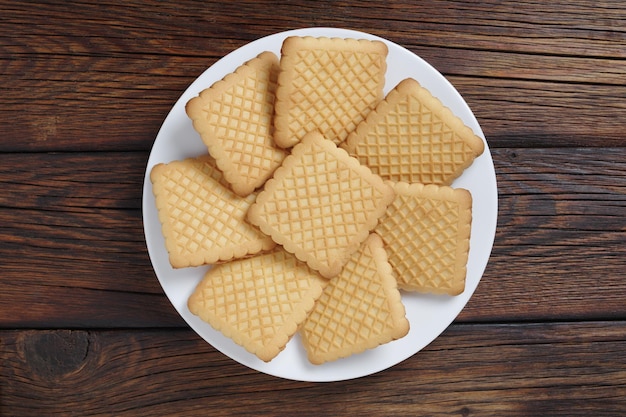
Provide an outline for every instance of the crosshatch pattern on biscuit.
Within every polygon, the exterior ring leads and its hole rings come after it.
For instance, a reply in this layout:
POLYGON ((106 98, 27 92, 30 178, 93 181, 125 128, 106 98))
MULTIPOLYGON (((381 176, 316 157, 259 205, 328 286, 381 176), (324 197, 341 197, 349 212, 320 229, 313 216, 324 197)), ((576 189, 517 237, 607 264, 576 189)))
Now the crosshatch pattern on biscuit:
POLYGON ((383 89, 385 81, 387 46, 379 41, 333 38, 289 37, 283 43, 276 99, 275 140, 280 147, 292 147, 308 133, 317 129, 327 138, 338 144, 345 140, 347 136, 365 117, 383 97, 383 89))
POLYGON ((375 234, 371 234, 368 238, 352 256, 339 275, 330 281, 301 328, 302 338, 310 360, 313 364, 319 364, 355 354, 405 336, 409 329, 409 325, 391 266, 388 262, 381 238, 375 234))
POLYGON ((465 189, 456 189, 446 186, 399 183, 395 184, 396 198, 388 208, 375 230, 383 239, 400 288, 410 291, 441 293, 452 295, 460 294, 464 290, 469 247, 471 224, 471 194, 465 189))
POLYGON ((393 181, 430 183, 448 185, 463 172, 484 149, 484 142, 477 135, 426 89, 412 78, 401 81, 350 135, 342 146, 375 172, 385 179, 393 181))
POLYGON ((367 237, 393 198, 393 189, 352 157, 317 132, 313 132, 306 136, 268 182, 249 211, 248 219, 277 242, 325 276, 331 277, 337 274, 350 256, 367 237))
POLYGON ((273 122, 276 81, 278 73, 278 59, 273 53, 264 52, 200 93, 186 104, 186 110, 200 136, 235 192, 240 195, 245 196, 261 186, 280 164, 286 155, 285 151, 276 146, 273 139, 273 122))
POLYGON ((255 253, 275 247, 274 242, 245 221, 246 212, 257 196, 253 193, 247 197, 240 197, 233 193, 224 180, 223 175, 215 165, 214 159, 206 155, 200 157, 156 165, 151 172, 151 179, 160 221, 171 264, 176 268, 209 264, 255 253))
POLYGON ((191 311, 264 361, 269 361, 281 352, 306 317, 328 281, 278 246, 271 252, 219 265, 208 271, 189 299, 188 306, 191 311))

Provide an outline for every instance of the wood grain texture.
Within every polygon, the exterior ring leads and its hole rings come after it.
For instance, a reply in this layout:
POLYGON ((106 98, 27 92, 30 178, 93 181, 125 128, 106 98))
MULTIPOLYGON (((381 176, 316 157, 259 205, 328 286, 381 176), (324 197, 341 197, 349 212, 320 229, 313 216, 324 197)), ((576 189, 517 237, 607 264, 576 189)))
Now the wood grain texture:
POLYGON ((315 6, 295 3, 265 5, 255 2, 161 4, 154 9, 140 1, 125 3, 73 3, 34 5, 28 3, 3 1, 4 12, 0 32, 12 35, 0 38, 5 56, 0 58, 1 92, 8 106, 0 109, 3 132, 12 140, 0 142, 0 151, 107 150, 149 150, 164 117, 185 88, 212 63, 243 44, 281 30, 313 26, 335 26, 365 30, 396 42, 426 59, 451 80, 468 99, 493 147, 547 143, 557 146, 623 146, 619 132, 624 130, 624 111, 626 59, 623 46, 626 41, 626 12, 610 3, 588 7, 584 2, 560 4, 553 2, 465 2, 435 1, 427 5, 396 1, 383 7, 374 2, 316 2, 315 6), (255 11, 241 18, 241 10, 255 11), (334 13, 319 13, 329 8, 334 13))
POLYGON ((620 1, 482 1, 433 0, 278 2, 263 0, 149 2, 134 0, 48 2, 0 0, 0 301, 0 416, 202 415, 573 416, 626 416, 626 150, 626 8, 620 1), (499 208, 498 227, 492 254, 478 289, 451 327, 420 353, 386 371, 359 380, 320 384, 282 380, 252 371, 222 355, 192 332, 169 303, 152 269, 146 249, 141 213, 143 180, 150 149, 166 115, 188 85, 218 59, 248 42, 280 31, 315 26, 331 26, 365 31, 391 40, 424 58, 450 80, 469 104, 489 142, 497 175, 499 208))
POLYGON ((148 152, 99 152, 95 153, 11 153, 2 155, 2 164, 0 164, 0 181, 3 187, 0 196, 0 207, 13 209, 32 210, 44 209, 51 211, 86 213, 92 210, 103 212, 107 210, 136 210, 141 208, 142 189, 148 156, 148 152))
POLYGON ((566 318, 625 317, 626 282, 623 278, 626 270, 626 219, 624 215, 626 204, 626 153, 624 148, 609 149, 605 148, 520 149, 493 151, 499 192, 499 211, 497 232, 492 257, 476 294, 462 315, 466 314, 475 319, 483 316, 487 304, 499 311, 499 315, 511 318, 521 315, 528 319, 566 318), (601 312, 591 304, 602 304, 601 312))
POLYGON ((421 352, 390 369, 363 379, 323 384, 288 381, 257 373, 225 357, 189 331, 1 331, 1 351, 4 406, 14 416, 31 415, 35 412, 53 415, 68 413, 72 415, 195 415, 208 412, 212 415, 313 415, 422 416, 443 415, 466 416, 539 415, 563 416, 616 415, 626 408, 626 325, 622 322, 590 322, 582 323, 496 325, 455 325, 421 352))
MULTIPOLYGON (((11 326, 57 327, 168 326, 182 324, 162 293, 147 257, 140 210, 146 155, 142 153, 101 152, 5 155, 6 164, 0 167, 0 180, 6 189, 0 198, 0 256, 4 261, 1 267, 0 291, 11 296, 0 298, 0 323, 11 326), (90 314, 77 317, 74 313, 74 302, 89 309, 90 314), (37 305, 16 317, 11 313, 23 305, 37 305)), ((517 148, 492 150, 499 188, 499 210, 498 227, 491 259, 475 295, 459 317, 459 321, 608 319, 626 318, 626 283, 623 279, 626 268, 626 216, 626 149, 588 148, 517 148)))

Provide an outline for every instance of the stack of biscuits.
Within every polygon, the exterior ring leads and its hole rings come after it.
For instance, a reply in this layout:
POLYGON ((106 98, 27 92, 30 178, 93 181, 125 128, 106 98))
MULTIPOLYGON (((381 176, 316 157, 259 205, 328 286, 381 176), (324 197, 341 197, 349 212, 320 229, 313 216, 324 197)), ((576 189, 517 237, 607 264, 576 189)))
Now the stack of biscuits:
POLYGON ((370 349, 404 336, 410 331, 400 291, 412 291, 453 296, 464 292, 472 214, 472 199, 469 191, 449 186, 484 150, 483 140, 413 78, 404 80, 383 96, 388 52, 386 44, 377 40, 303 37, 289 37, 283 43, 280 57, 265 51, 188 101, 186 111, 208 152, 189 159, 154 165, 150 176, 170 262, 173 268, 212 265, 187 302, 190 311, 264 361, 272 361, 298 331, 310 362, 321 364, 370 349))

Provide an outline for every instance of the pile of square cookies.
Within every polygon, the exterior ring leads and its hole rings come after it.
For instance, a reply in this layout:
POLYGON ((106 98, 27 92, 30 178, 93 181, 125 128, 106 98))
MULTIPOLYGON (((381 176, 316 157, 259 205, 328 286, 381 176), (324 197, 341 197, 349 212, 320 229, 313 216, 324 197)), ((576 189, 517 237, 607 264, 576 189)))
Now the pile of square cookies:
POLYGON ((289 37, 283 41, 280 57, 265 51, 188 101, 186 111, 208 152, 198 157, 154 165, 150 176, 171 266, 179 268, 213 264, 188 300, 189 310, 266 362, 277 356, 296 332, 300 334, 309 361, 318 365, 357 353, 405 336, 410 331, 400 291, 414 291, 454 296, 464 291, 472 214, 472 197, 467 190, 449 186, 484 150, 483 140, 414 79, 405 79, 384 96, 388 49, 385 43, 376 40, 311 37, 289 37))

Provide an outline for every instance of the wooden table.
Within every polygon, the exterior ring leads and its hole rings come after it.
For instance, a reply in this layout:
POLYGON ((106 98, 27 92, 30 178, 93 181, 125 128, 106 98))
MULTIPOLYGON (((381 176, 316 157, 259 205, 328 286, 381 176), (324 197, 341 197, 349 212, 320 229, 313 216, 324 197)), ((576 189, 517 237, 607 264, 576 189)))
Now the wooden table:
POLYGON ((626 8, 621 1, 447 1, 337 2, 177 1, 33 2, 2 0, 0 4, 0 410, 2 416, 39 415, 340 415, 571 416, 626 415, 626 8), (387 370, 364 378, 334 383, 295 382, 272 377, 246 368, 215 350, 188 327, 167 300, 151 267, 144 240, 141 212, 142 183, 148 155, 161 123, 182 92, 204 70, 222 56, 255 39, 283 30, 313 26, 341 27, 366 31, 400 44, 427 60, 452 82, 475 112, 491 147, 499 188, 499 219, 492 256, 477 291, 455 322, 423 351, 387 370))

